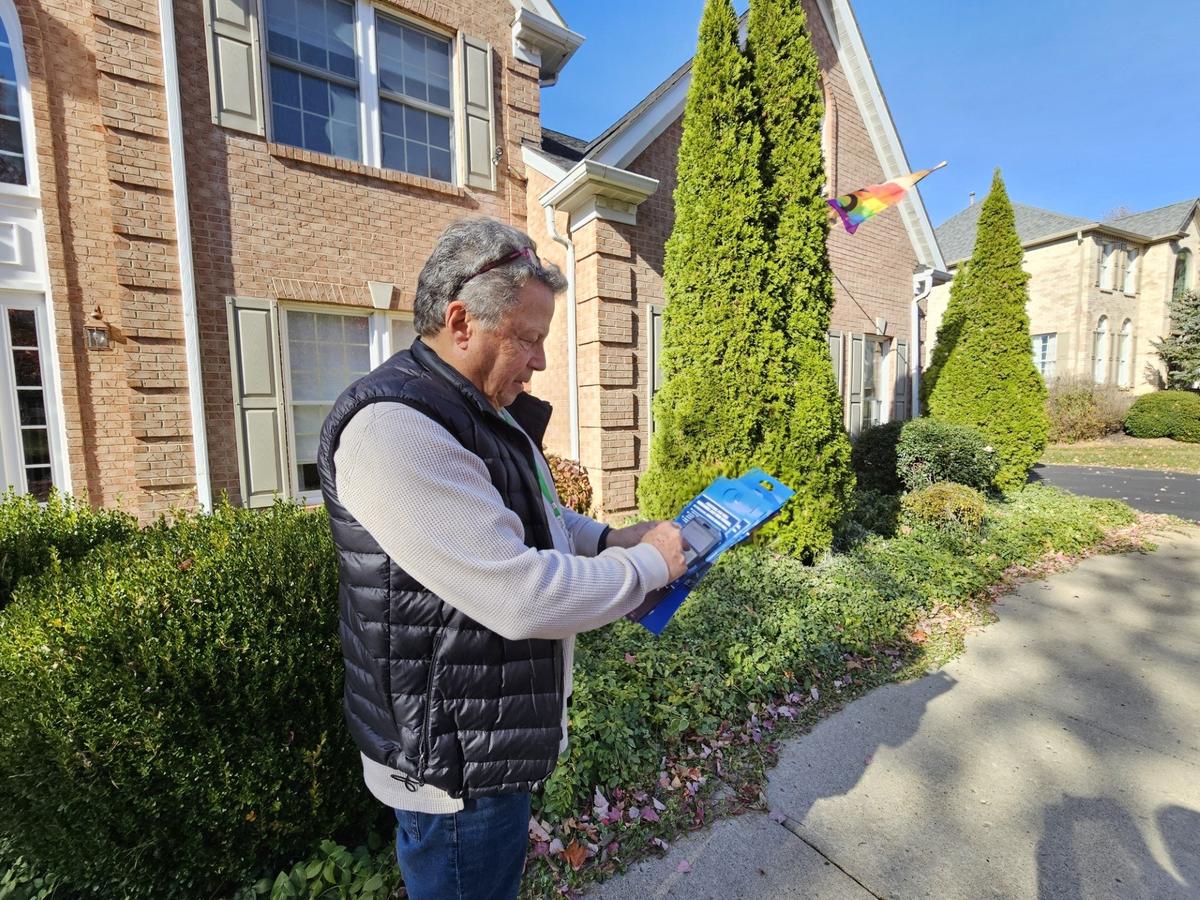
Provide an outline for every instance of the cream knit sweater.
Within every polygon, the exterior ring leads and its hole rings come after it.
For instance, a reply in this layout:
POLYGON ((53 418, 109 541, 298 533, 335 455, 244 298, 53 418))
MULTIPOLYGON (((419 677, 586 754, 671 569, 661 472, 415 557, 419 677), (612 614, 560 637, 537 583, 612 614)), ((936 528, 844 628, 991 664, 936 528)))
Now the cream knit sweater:
MULTIPOLYGON (((630 549, 612 548, 595 555, 604 524, 564 509, 561 521, 545 504, 555 549, 538 551, 525 546, 520 518, 505 506, 481 459, 467 450, 444 429, 423 414, 400 403, 373 403, 354 415, 344 429, 335 456, 339 500, 402 569, 459 611, 507 639, 560 639, 564 645, 563 750, 566 746, 566 697, 570 695, 574 635, 613 622, 638 606, 647 592, 663 587, 670 581, 667 563, 656 548, 645 543, 630 549)), ((375 797, 392 808, 445 814, 462 809, 462 802, 427 784, 411 792, 388 768, 363 756, 364 780, 375 797)), ((554 483, 539 451, 534 455, 548 485, 554 483)))

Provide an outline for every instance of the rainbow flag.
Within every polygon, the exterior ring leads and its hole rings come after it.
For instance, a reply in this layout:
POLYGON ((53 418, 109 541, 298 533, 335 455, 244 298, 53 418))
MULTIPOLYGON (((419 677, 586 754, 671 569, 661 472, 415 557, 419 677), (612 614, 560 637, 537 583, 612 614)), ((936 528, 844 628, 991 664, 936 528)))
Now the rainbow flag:
POLYGON ((910 188, 931 172, 943 167, 948 164, 944 160, 936 166, 901 176, 881 184, 870 186, 826 201, 840 217, 848 233, 853 234, 859 226, 866 220, 899 202, 910 188))

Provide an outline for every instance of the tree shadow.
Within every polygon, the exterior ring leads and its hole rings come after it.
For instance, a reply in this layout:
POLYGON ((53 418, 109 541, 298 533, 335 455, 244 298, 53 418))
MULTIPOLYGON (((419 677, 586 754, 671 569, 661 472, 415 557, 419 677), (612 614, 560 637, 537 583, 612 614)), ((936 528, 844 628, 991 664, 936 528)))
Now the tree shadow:
POLYGON ((1200 894, 1197 866, 1200 841, 1200 813, 1177 806, 1166 807, 1157 814, 1159 830, 1183 881, 1156 860, 1132 815, 1112 798, 1065 796, 1062 801, 1046 808, 1042 835, 1037 848, 1038 896, 1042 900, 1088 900, 1098 897, 1131 898, 1153 898, 1159 900, 1194 898, 1200 894))

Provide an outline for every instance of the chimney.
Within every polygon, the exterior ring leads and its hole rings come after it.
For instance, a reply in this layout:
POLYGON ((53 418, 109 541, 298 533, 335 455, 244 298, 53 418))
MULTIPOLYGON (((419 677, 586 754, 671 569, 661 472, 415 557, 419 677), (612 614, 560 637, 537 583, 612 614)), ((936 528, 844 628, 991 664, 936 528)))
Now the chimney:
POLYGON ((975 201, 976 194, 973 190, 969 194, 969 206, 973 206, 975 201))

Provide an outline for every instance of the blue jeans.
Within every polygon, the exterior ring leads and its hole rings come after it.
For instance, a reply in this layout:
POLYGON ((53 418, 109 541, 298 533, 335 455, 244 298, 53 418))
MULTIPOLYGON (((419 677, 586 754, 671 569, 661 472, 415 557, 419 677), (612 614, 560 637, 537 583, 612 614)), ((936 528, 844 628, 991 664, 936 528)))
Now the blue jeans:
POLYGON ((531 798, 529 792, 467 800, 463 811, 447 814, 433 814, 396 810, 397 823, 396 856, 410 900, 514 900, 518 896, 528 844, 528 827, 531 811, 531 798))

